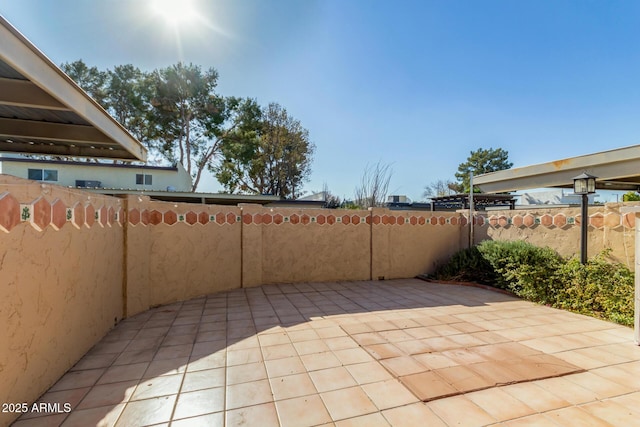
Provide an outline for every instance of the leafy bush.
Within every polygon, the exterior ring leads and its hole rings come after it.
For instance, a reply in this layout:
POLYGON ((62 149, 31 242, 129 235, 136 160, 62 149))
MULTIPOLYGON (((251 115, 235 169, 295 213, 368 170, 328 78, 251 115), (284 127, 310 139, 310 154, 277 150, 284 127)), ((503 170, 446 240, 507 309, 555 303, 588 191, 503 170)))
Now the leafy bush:
POLYGON ((522 241, 485 241, 477 246, 456 253, 447 264, 438 269, 434 275, 436 279, 449 280, 475 281, 511 291, 524 299, 611 320, 618 323, 629 325, 633 324, 634 306, 634 274, 624 264, 607 262, 609 251, 605 251, 583 265, 575 258, 565 259, 548 247, 538 247, 522 241))

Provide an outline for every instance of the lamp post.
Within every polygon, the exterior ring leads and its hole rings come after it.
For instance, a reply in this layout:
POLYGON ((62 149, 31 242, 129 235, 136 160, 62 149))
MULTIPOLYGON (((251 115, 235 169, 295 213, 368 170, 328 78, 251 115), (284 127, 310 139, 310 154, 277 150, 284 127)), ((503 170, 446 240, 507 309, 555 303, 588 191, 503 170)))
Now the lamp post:
POLYGON ((588 194, 595 193, 595 182, 597 177, 583 172, 583 173, 573 178, 574 184, 574 193, 581 196, 581 255, 580 259, 582 264, 585 264, 587 260, 587 240, 588 218, 588 194))

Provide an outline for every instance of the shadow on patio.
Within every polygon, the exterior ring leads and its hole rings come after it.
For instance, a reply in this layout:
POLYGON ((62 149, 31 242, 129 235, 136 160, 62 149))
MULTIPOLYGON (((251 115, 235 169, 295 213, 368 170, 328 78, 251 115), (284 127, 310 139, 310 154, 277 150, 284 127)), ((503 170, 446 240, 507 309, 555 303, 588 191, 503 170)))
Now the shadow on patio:
POLYGON ((14 426, 62 425, 139 426, 259 425, 263 426, 376 425, 488 425, 501 422, 510 425, 567 425, 568 420, 582 420, 598 425, 630 425, 640 417, 636 402, 640 400, 640 349, 632 344, 632 330, 617 325, 525 302, 507 295, 478 288, 427 283, 412 279, 381 282, 359 282, 274 285, 230 291, 155 308, 123 321, 96 345, 38 401, 72 405, 71 413, 31 413, 20 418, 14 426))

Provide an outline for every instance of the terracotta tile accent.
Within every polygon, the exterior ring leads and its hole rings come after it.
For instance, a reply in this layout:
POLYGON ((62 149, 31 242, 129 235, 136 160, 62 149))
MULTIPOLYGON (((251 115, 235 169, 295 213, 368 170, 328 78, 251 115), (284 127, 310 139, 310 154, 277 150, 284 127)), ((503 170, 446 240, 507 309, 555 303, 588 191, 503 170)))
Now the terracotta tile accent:
POLYGON ((226 222, 229 224, 235 224, 237 219, 235 214, 230 212, 226 216, 226 222))
POLYGON ((243 222, 245 225, 248 225, 252 223, 252 215, 248 214, 242 214, 243 222))
POLYGON ((173 210, 172 212, 171 210, 164 213, 164 223, 168 225, 172 225, 176 223, 178 219, 176 214, 173 210))
POLYGON ((341 222, 346 225, 350 224, 351 217, 348 215, 343 215, 341 218, 341 222))
POLYGON ((592 227, 600 229, 604 226, 604 218, 602 214, 601 213, 597 213, 595 214, 590 216, 589 221, 589 225, 593 226, 592 227))
POLYGON ((100 225, 104 227, 107 225, 108 221, 108 208, 104 205, 100 208, 99 213, 99 221, 100 225))
POLYGON ((111 206, 110 206, 107 211, 107 223, 110 227, 111 226, 115 223, 115 209, 111 206))
POLYGON ((305 214, 304 213, 301 217, 300 222, 304 225, 306 225, 310 223, 311 219, 309 215, 305 214))
MULTIPOLYGON (((65 204, 61 200, 57 199, 52 203, 51 210, 51 225, 55 230, 59 230, 66 224, 67 220, 67 210, 65 204)), ((3 210, 0 206, 0 212, 3 210)), ((2 225, 0 219, 0 228, 2 225)))
POLYGON ((371 215, 367 215, 365 219, 366 224, 371 225, 371 221, 372 221, 371 215))
POLYGON ((50 224, 51 218, 51 206, 48 201, 44 198, 40 196, 33 204, 33 214, 30 219, 31 224, 35 229, 39 231, 43 231, 50 224))
POLYGON ((502 215, 498 217, 498 222, 499 226, 504 227, 508 226, 509 225, 509 221, 507 217, 503 215, 502 215))
POLYGON ((190 211, 186 213, 184 217, 187 224, 192 225, 196 224, 198 221, 198 215, 195 213, 191 211, 190 211))
POLYGON ((262 223, 263 215, 259 213, 255 214, 254 213, 253 219, 253 223, 257 225, 263 224, 262 223))
POLYGON ((150 223, 150 213, 147 209, 143 209, 141 213, 141 223, 146 226, 147 225, 150 223))
POLYGON ((77 229, 81 228, 84 224, 85 209, 81 203, 77 202, 72 208, 72 223, 77 229))
POLYGON ((441 216, 441 217, 438 218, 438 221, 439 225, 445 225, 446 223, 446 218, 441 216))
POLYGON ((427 221, 428 220, 424 217, 419 217, 418 220, 418 224, 421 225, 425 225, 427 221))
POLYGON ((450 218, 450 224, 456 226, 454 225, 458 225, 459 219, 458 217, 454 216, 450 218))
POLYGON ((556 214, 553 218, 553 225, 560 228, 564 227, 567 223, 567 219, 565 215, 563 214, 556 214))
POLYGON ((130 224, 135 225, 137 225, 140 221, 140 211, 136 208, 129 210, 128 219, 130 224))
POLYGON ((625 213, 623 217, 623 226, 627 228, 635 228, 635 213, 625 213))
POLYGON ((438 218, 434 216, 433 215, 430 219, 430 224, 433 225, 437 225, 438 222, 438 218))
POLYGON ((397 221, 396 217, 392 215, 390 217, 389 215, 388 221, 389 225, 396 225, 397 221))
POLYGON ((402 216, 397 216, 396 219, 396 223, 399 225, 404 225, 405 221, 405 218, 402 216))
POLYGON ((321 214, 317 216, 317 223, 320 225, 324 225, 326 222, 326 216, 321 214))
POLYGON ((373 215, 373 223, 374 225, 378 225, 381 224, 381 217, 378 215, 373 215))
POLYGON ((220 212, 215 215, 215 222, 219 225, 221 225, 225 223, 225 214, 221 212, 220 212))
POLYGON ((412 216, 411 218, 410 216, 409 223, 412 225, 417 225, 418 223, 418 218, 414 216, 412 216))
POLYGON ((124 219, 124 209, 121 207, 120 207, 117 212, 117 216, 116 220, 118 224, 118 225, 122 226, 124 219))
POLYGON ((20 202, 10 194, 5 192, 0 195, 0 230, 1 230, 7 233, 14 227, 20 223, 20 202))
POLYGON ((92 227, 95 222, 96 216, 96 212, 94 207, 90 204, 89 204, 85 206, 85 224, 88 228, 92 227))
POLYGON ((273 220, 274 224, 279 225, 283 223, 284 219, 284 217, 280 214, 276 214, 273 216, 273 220))
POLYGON ((271 223, 273 219, 271 214, 263 214, 262 217, 262 222, 267 225, 271 224, 271 223))
MULTIPOLYGON (((300 223, 300 216, 297 214, 292 214, 290 217, 290 223, 295 225, 296 224, 300 223)), ((331 222, 330 223, 331 225, 331 222)))
POLYGON ((582 216, 583 215, 579 214, 575 216, 574 220, 576 225, 580 225, 582 221, 582 216))
POLYGON ((389 216, 385 215, 384 214, 381 218, 381 221, 383 225, 388 225, 389 223, 389 216))
POLYGON ((465 216, 461 216, 460 219, 460 225, 462 226, 466 226, 468 222, 468 218, 465 216))
POLYGON ((489 225, 493 227, 496 227, 498 224, 498 217, 495 215, 493 215, 489 217, 489 225))
POLYGON ((523 219, 523 223, 525 227, 532 227, 535 223, 535 217, 531 214, 526 214, 523 219))
POLYGON ((523 224, 523 217, 520 215, 515 215, 512 219, 512 224, 517 227, 521 227, 523 224))
POLYGON ((362 222, 360 217, 356 215, 353 215, 351 218, 351 223, 355 225, 357 225, 361 223, 362 222))
POLYGON ((149 223, 153 225, 157 225, 161 223, 163 220, 163 214, 157 210, 152 210, 149 214, 149 223))
POLYGON ((404 376, 399 378, 400 382, 404 385, 422 401, 429 401, 435 399, 458 394, 458 391, 442 378, 433 371, 428 371, 404 376))
POLYGON ((540 217, 540 224, 546 227, 549 227, 553 225, 553 217, 549 214, 545 214, 540 217))
POLYGON ((474 218, 475 222, 476 220, 476 225, 481 226, 483 226, 484 225, 486 221, 484 216, 480 215, 476 215, 474 218))
POLYGON ((616 228, 620 226, 621 224, 621 218, 619 214, 612 212, 608 212, 604 217, 604 226, 611 228, 616 228))

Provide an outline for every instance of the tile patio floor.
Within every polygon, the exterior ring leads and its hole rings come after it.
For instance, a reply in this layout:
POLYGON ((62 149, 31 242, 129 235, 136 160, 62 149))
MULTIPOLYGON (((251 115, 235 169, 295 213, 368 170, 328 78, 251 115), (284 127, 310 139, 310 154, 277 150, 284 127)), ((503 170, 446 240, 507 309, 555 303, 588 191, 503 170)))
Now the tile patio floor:
POLYGON ((40 399, 44 402, 69 402, 73 408, 70 414, 22 417, 13 426, 199 426, 479 426, 490 425, 513 426, 628 426, 640 424, 640 347, 634 345, 632 329, 522 301, 490 290, 462 286, 435 284, 412 279, 378 282, 324 283, 270 286, 237 290, 155 308, 121 322, 40 399))

